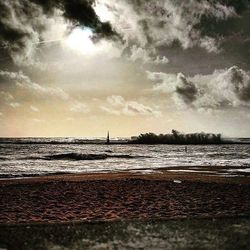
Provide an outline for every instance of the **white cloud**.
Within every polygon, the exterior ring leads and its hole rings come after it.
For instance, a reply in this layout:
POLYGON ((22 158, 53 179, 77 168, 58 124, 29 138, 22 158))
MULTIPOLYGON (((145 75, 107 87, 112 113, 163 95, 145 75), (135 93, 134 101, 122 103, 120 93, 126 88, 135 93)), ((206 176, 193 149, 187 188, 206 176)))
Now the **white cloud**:
POLYGON ((197 75, 193 77, 186 77, 181 73, 176 75, 172 74, 167 74, 160 72, 147 72, 148 78, 156 83, 152 90, 171 94, 177 105, 182 106, 191 107, 198 110, 221 109, 243 107, 250 107, 250 73, 243 70, 234 65, 233 67, 223 70, 216 70, 212 75, 197 75))
POLYGON ((107 97, 107 102, 112 105, 115 106, 119 106, 124 104, 125 103, 125 99, 121 96, 114 95, 107 97))
POLYGON ((1 91, 0 94, 1 99, 2 99, 6 102, 12 101, 14 98, 9 92, 1 91))
POLYGON ((134 45, 131 48, 131 53, 130 60, 134 61, 141 60, 144 62, 142 63, 146 63, 150 62, 151 58, 146 50, 142 48, 138 47, 134 45))
POLYGON ((8 106, 10 106, 14 109, 19 108, 21 106, 20 103, 16 102, 12 102, 8 104, 10 105, 8 106))
MULTIPOLYGON (((183 48, 185 49, 197 46, 207 49, 208 52, 218 52, 218 42, 215 38, 203 35, 197 27, 203 16, 208 16, 218 20, 224 20, 236 15, 234 8, 211 1, 207 0, 201 1, 181 1, 169 0, 129 1, 119 0, 115 1, 107 0, 96 0, 97 9, 105 8, 105 11, 100 11, 96 13, 100 16, 106 16, 106 19, 110 21, 112 25, 122 36, 128 45, 136 44, 141 48, 149 50, 158 46, 165 45, 169 45, 174 41, 178 40, 183 48)), ((132 59, 139 58, 148 59, 144 52, 141 50, 136 53, 132 53, 132 59)))
POLYGON ((53 16, 49 16, 43 13, 43 9, 38 5, 27 0, 14 0, 10 1, 4 1, 0 2, 4 5, 5 16, 1 18, 1 21, 5 27, 6 31, 15 32, 18 34, 18 39, 13 41, 7 39, 4 43, 5 47, 9 50, 11 56, 15 63, 19 65, 34 65, 36 66, 40 64, 35 57, 37 50, 38 45, 45 42, 48 40, 62 39, 66 32, 69 26, 68 22, 65 22, 61 11, 57 10, 53 11, 53 16))
POLYGON ((117 96, 113 95, 109 97, 107 97, 107 103, 112 107, 102 106, 100 108, 107 113, 114 115, 122 115, 120 114, 132 116, 137 115, 148 115, 159 116, 162 114, 161 113, 158 109, 154 109, 141 103, 139 103, 135 101, 129 101, 125 100, 122 96, 117 96))
POLYGON ((39 109, 36 107, 32 105, 30 107, 31 111, 35 112, 39 112, 39 109))
POLYGON ((71 112, 78 113, 89 113, 90 111, 89 107, 85 104, 77 101, 75 101, 72 105, 70 109, 71 112))
POLYGON ((0 71, 0 76, 2 79, 2 81, 13 83, 15 83, 18 88, 24 89, 38 96, 53 97, 59 98, 60 99, 65 100, 69 99, 69 95, 66 92, 59 88, 48 87, 46 86, 41 86, 41 85, 31 81, 31 80, 28 76, 24 75, 22 71, 16 72, 0 71))
POLYGON ((250 73, 245 71, 241 69, 236 66, 230 68, 225 70, 219 70, 215 71, 212 75, 208 76, 198 76, 194 77, 193 81, 196 82, 200 81, 203 82, 203 89, 200 89, 200 96, 203 98, 198 98, 197 105, 203 107, 235 107, 250 106, 250 73))
POLYGON ((129 60, 134 61, 141 61, 145 64, 157 64, 155 65, 163 64, 167 64, 169 61, 165 56, 161 57, 158 55, 159 56, 155 56, 155 51, 151 49, 149 50, 144 49, 135 45, 133 45, 130 50, 131 54, 129 58, 129 60))
POLYGON ((130 115, 147 115, 160 116, 161 114, 161 112, 143 104, 133 101, 127 101, 123 109, 123 114, 130 115))
POLYGON ((114 115, 119 115, 122 113, 118 110, 116 110, 113 108, 108 107, 104 106, 100 106, 100 109, 104 111, 109 114, 114 115))
POLYGON ((158 64, 156 65, 161 64, 165 64, 169 63, 169 61, 167 57, 163 56, 161 56, 163 57, 157 56, 152 63, 154 64, 158 64))
POLYGON ((164 93, 170 93, 174 91, 176 87, 177 79, 177 75, 175 74, 168 74, 161 72, 154 72, 146 71, 147 77, 150 80, 154 82, 153 90, 158 91, 160 91, 164 93))
POLYGON ((65 100, 69 99, 69 95, 66 92, 59 88, 47 87, 42 86, 36 83, 29 81, 31 82, 18 82, 16 83, 17 87, 18 87, 31 91, 36 95, 44 96, 49 97, 56 97, 60 99, 65 100))

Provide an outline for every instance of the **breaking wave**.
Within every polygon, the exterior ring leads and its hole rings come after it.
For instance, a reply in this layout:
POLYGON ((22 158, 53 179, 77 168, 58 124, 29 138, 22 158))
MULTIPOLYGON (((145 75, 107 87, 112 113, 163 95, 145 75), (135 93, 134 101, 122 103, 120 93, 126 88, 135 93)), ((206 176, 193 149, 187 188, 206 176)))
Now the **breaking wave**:
POLYGON ((0 157, 0 161, 5 161, 9 159, 5 157, 0 157))
POLYGON ((30 157, 27 159, 38 160, 73 160, 77 161, 88 160, 104 160, 108 158, 122 158, 127 159, 140 158, 145 156, 134 156, 122 154, 117 155, 105 154, 91 154, 73 153, 66 153, 64 154, 48 155, 41 157, 30 157))

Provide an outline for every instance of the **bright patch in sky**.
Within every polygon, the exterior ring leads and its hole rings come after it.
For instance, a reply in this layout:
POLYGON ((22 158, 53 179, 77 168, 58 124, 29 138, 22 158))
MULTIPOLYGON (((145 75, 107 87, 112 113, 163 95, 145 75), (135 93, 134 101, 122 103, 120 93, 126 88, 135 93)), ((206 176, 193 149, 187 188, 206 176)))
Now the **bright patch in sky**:
POLYGON ((76 53, 81 55, 93 57, 99 55, 104 55, 109 58, 115 58, 120 56, 121 52, 121 50, 111 41, 107 41, 109 40, 102 39, 96 43, 92 41, 93 34, 92 30, 89 28, 79 28, 79 27, 74 29, 64 42, 68 48, 76 52, 76 53))
POLYGON ((98 4, 98 2, 94 8, 95 11, 97 15, 102 22, 107 22, 112 20, 113 19, 113 15, 111 11, 107 8, 107 6, 103 4, 98 4))
POLYGON ((75 28, 66 40, 66 42, 67 46, 73 50, 74 50, 81 53, 81 54, 90 55, 95 53, 96 51, 96 47, 91 38, 93 34, 90 28, 75 28))

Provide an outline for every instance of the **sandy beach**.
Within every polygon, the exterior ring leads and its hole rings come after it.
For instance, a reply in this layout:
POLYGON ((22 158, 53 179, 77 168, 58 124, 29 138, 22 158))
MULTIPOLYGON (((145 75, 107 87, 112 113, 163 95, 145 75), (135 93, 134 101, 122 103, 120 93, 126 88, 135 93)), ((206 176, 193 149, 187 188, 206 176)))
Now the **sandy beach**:
POLYGON ((235 178, 214 176, 210 176, 199 174, 177 173, 166 171, 162 171, 148 174, 132 173, 82 174, 80 175, 61 175, 42 177, 37 177, 24 179, 0 180, 0 224, 9 224, 43 223, 62 222, 114 221, 140 219, 144 220, 165 219, 196 218, 212 218, 250 216, 250 180, 246 177, 235 178))

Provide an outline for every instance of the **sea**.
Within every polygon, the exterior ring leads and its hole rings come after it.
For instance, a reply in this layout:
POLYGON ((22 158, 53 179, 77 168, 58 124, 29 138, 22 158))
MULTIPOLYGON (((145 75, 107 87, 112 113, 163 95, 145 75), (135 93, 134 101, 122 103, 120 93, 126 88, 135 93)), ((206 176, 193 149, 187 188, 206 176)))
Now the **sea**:
MULTIPOLYGON (((228 177, 243 177, 250 176, 250 144, 244 140, 244 144, 237 143, 237 140, 232 144, 210 145, 140 145, 126 144, 126 138, 113 138, 114 144, 105 145, 105 138, 72 138, 0 138, 0 179, 13 178, 27 178, 35 176, 39 176, 61 174, 126 172, 141 173, 147 174, 164 170, 175 172, 188 172, 201 173, 207 175, 216 175, 228 177)), ((239 138, 238 142, 242 142, 239 138)))

